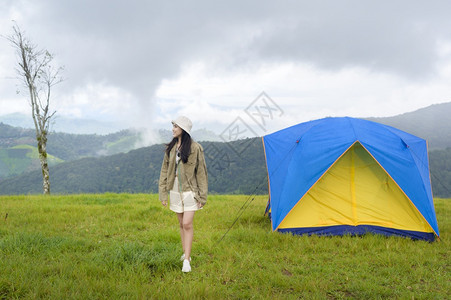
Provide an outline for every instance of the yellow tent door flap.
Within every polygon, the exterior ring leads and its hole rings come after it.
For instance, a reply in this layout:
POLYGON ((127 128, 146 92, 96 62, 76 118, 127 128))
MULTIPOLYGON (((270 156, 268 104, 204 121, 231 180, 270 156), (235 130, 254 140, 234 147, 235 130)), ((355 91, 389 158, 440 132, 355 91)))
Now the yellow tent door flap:
POLYGON ((317 227, 341 225, 368 225, 393 228, 403 230, 426 232, 434 232, 430 226, 399 187, 385 171, 359 142, 355 142, 312 187, 296 205, 280 224, 279 229, 288 228, 317 227))

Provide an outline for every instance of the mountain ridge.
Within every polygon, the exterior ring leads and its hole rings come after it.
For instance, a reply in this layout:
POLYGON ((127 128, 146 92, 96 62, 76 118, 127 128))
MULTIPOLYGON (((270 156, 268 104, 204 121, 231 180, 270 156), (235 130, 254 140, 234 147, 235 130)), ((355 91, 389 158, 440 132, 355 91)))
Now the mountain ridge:
MULTIPOLYGON (((447 180, 451 175, 451 156, 447 153, 451 147, 451 120, 446 116, 451 115, 451 102, 433 105, 415 111, 392 117, 378 118, 366 118, 366 119, 395 127, 428 140, 431 163, 431 172, 435 172, 447 180), (442 161, 437 161, 437 157, 441 157, 442 161), (434 151, 439 150, 443 152, 434 151)), ((73 168, 78 169, 77 163, 84 162, 89 158, 91 164, 96 164, 95 158, 108 160, 108 156, 117 155, 114 160, 121 155, 127 153, 145 148, 150 149, 141 139, 138 132, 124 130, 116 133, 105 135, 81 135, 62 133, 53 133, 49 136, 48 153, 54 157, 54 164, 51 169, 58 169, 58 162, 65 161, 61 164, 70 164, 73 168)), ((0 180, 11 183, 15 176, 24 180, 33 165, 38 175, 39 166, 38 159, 31 160, 27 153, 18 146, 25 145, 35 147, 34 130, 14 127, 0 123, 0 180), (25 177, 21 177, 23 172, 25 177)), ((163 142, 169 141, 172 136, 171 131, 160 129, 157 135, 150 137, 157 141, 155 147, 163 147, 163 142)), ((228 144, 221 142, 206 142, 211 147, 229 155, 228 144)), ((213 133, 204 129, 204 135, 212 134, 213 138, 220 139, 213 133)), ((235 186, 232 191, 243 191, 243 189, 235 186)), ((242 178, 242 183, 250 180, 247 178, 242 178)), ((108 162, 101 166, 108 169, 108 162)), ((246 165, 247 161, 241 161, 242 165, 246 165)), ((159 165, 154 163, 154 167, 158 169, 159 165)), ((195 138, 204 144, 201 138, 195 138)), ((258 147, 253 149, 259 153, 258 147)), ((128 167, 122 165, 121 170, 128 167)), ((161 159, 159 153, 156 159, 161 159)), ((217 187, 217 192, 223 191, 217 187)), ((265 164, 264 160, 258 164, 265 164)), ((101 176, 108 176, 107 172, 101 176)), ((222 180, 228 181, 225 176, 222 180)), ((235 176, 233 172, 229 176, 235 176)), ((146 170, 140 173, 145 174, 146 170)), ((244 190, 248 191, 247 186, 244 190)), ((135 176, 133 180, 137 180, 135 176)))
POLYGON ((429 149, 444 149, 451 146, 451 117, 451 102, 445 102, 447 103, 435 104, 413 111, 390 117, 375 117, 365 118, 365 119, 394 127, 427 140, 429 149))

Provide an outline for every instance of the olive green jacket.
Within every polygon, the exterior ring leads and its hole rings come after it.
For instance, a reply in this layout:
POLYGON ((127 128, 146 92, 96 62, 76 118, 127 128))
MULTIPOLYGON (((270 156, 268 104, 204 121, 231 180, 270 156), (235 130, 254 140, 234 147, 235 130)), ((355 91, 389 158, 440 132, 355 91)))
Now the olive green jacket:
MULTIPOLYGON (((194 192, 195 196, 195 200, 203 205, 207 202, 208 182, 208 178, 206 165, 202 146, 192 140, 191 148, 191 152, 186 163, 184 163, 180 160, 178 168, 179 168, 178 178, 181 183, 183 192, 190 191, 194 192)), ((167 152, 165 152, 160 174, 159 185, 159 200, 162 202, 168 200, 168 193, 172 188, 175 180, 176 160, 176 147, 174 146, 171 150, 168 157, 167 152)))

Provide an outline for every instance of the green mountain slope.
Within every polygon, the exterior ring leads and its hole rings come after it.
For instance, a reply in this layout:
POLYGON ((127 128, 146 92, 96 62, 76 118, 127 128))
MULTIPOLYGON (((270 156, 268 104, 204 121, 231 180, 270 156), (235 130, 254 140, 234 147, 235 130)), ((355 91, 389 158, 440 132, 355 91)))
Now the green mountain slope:
MULTIPOLYGON (((29 145, 18 145, 8 148, 0 148, 0 178, 4 178, 9 177, 40 168, 39 154, 37 148, 29 145)), ((48 155, 48 162, 51 167, 64 161, 60 159, 51 155, 48 155)))

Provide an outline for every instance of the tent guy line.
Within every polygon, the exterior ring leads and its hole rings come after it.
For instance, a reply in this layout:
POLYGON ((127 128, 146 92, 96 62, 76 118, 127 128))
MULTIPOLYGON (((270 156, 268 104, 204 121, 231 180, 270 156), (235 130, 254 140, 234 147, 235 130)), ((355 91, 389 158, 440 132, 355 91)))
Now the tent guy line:
MULTIPOLYGON (((247 208, 248 208, 255 198, 255 193, 264 183, 268 183, 268 189, 269 191, 269 180, 267 176, 265 174, 265 179, 264 177, 260 184, 256 185, 255 189, 253 191, 241 207, 237 213, 237 216, 234 221, 228 229, 224 234, 216 243, 214 246, 216 246, 221 242, 236 223, 241 216, 247 208), (247 201, 251 200, 249 203, 247 201)), ((296 146, 297 143, 299 143, 299 138, 293 146, 292 145, 292 150, 294 150, 296 146)), ((264 146, 263 137, 261 137, 262 139, 262 145, 264 149, 264 146)), ((289 153, 284 157, 288 157, 289 153)), ((268 208, 269 206, 269 200, 268 202, 268 208)), ((265 158, 266 160, 266 155, 265 158)))

